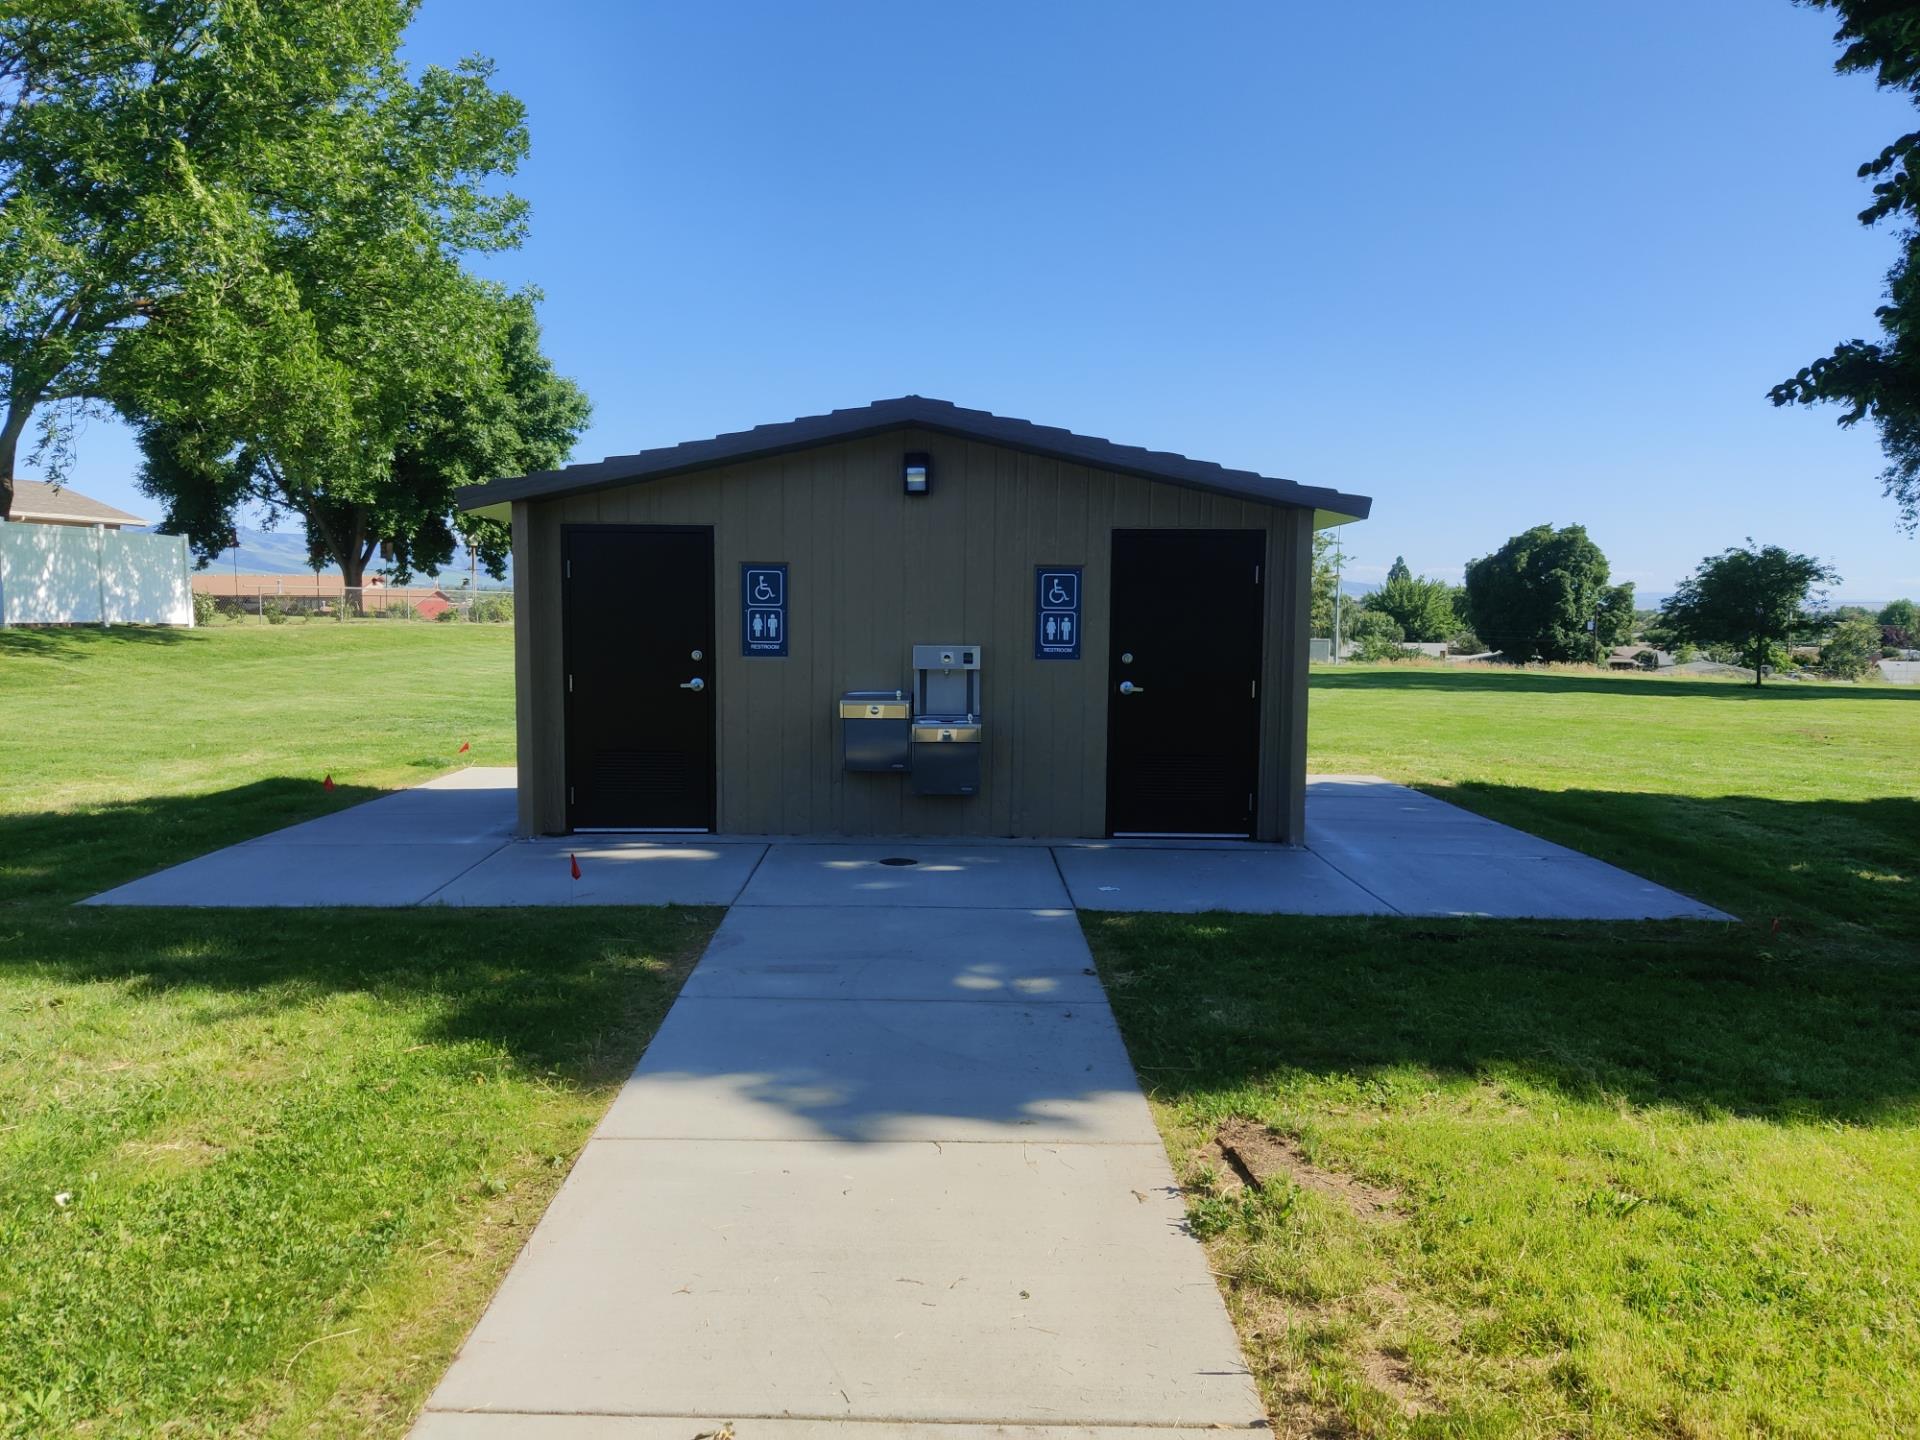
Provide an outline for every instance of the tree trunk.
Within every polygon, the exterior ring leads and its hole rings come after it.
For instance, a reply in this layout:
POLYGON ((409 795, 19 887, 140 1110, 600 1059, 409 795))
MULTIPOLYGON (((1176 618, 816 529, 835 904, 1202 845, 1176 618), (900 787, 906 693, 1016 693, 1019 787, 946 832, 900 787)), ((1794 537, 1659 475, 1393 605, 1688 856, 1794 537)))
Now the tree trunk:
POLYGON ((16 402, 9 405, 4 421, 0 426, 0 518, 9 518, 12 512, 18 445, 33 407, 30 403, 22 405, 16 402))

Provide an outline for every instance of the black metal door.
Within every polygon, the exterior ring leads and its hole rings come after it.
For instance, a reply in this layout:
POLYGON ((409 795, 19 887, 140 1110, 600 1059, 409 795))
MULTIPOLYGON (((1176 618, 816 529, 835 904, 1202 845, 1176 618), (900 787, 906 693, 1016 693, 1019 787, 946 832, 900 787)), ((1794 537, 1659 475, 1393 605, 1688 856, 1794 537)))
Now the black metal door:
POLYGON ((1113 540, 1108 712, 1107 822, 1111 834, 1251 835, 1258 763, 1259 678, 1262 647, 1261 567, 1266 546, 1263 531, 1115 530, 1113 540))
POLYGON ((713 541, 708 528, 572 526, 563 528, 564 647, 566 672, 566 756, 569 828, 710 830, 714 826, 715 736, 713 541))

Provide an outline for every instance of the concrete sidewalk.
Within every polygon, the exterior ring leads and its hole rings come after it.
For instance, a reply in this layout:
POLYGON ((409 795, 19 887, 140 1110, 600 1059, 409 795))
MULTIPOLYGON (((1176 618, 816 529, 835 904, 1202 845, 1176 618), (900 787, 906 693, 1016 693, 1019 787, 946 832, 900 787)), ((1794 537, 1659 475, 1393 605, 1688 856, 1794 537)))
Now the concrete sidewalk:
POLYGON ((1366 776, 1310 776, 1305 848, 1220 840, 900 838, 854 842, 826 837, 613 834, 512 841, 514 770, 475 768, 208 854, 92 897, 88 904, 187 906, 499 906, 695 904, 888 906, 943 903, 1010 908, 1062 905, 1095 910, 1592 919, 1729 919, 1723 913, 1618 868, 1399 785, 1366 776))
MULTIPOLYGON (((686 1440, 730 1422, 742 1440, 811 1440, 851 1421, 872 1437, 1088 1434, 1109 1426, 1132 1438, 1262 1426, 1263 1412, 1200 1245, 1185 1232, 1183 1203, 1058 877, 933 870, 881 892, 857 857, 822 854, 818 873, 773 879, 779 903, 736 906, 417 1425, 418 1440, 686 1440), (972 907, 970 900, 1018 890, 1020 905, 972 907)), ((1044 847, 1021 852, 1052 872, 1044 847)))

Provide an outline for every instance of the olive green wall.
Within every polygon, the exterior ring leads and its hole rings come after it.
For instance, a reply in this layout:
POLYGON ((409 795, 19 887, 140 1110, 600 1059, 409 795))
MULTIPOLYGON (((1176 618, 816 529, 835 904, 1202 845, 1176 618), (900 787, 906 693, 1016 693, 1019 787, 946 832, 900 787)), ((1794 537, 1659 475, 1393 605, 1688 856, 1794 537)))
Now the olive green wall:
POLYGON ((565 829, 560 553, 563 524, 711 524, 715 534, 718 825, 723 832, 779 834, 938 834, 1095 836, 1104 834, 1110 533, 1116 528, 1241 528, 1267 531, 1258 837, 1296 841, 1302 836, 1309 560, 1312 512, 1243 501, 909 429, 665 480, 513 505, 521 831, 553 834, 565 829), (906 777, 842 772, 835 702, 844 689, 909 687, 912 643, 971 643, 982 647, 985 738, 981 794, 965 798, 912 796, 906 777), (743 560, 789 563, 790 657, 747 660, 738 651, 739 568, 743 560), (1034 569, 1039 564, 1084 565, 1082 660, 1036 661, 1032 655, 1034 569), (911 499, 901 492, 901 456, 918 449, 933 456, 932 493, 911 499))

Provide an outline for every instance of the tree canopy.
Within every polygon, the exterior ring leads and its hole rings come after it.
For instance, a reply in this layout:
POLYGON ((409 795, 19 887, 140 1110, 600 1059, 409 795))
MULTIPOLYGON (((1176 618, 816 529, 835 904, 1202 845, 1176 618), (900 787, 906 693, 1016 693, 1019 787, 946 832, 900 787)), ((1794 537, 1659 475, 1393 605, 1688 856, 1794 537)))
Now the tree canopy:
MULTIPOLYGON (((1885 493, 1896 502, 1902 525, 1911 532, 1920 524, 1920 264, 1920 178, 1914 162, 1920 154, 1920 129, 1901 136, 1859 167, 1859 177, 1873 180, 1872 201, 1857 217, 1868 227, 1890 219, 1903 226, 1899 254, 1888 274, 1885 301, 1875 312, 1880 339, 1849 339, 1769 392, 1774 405, 1835 403, 1844 407, 1838 423, 1848 427, 1870 417, 1878 429, 1887 465, 1882 477, 1885 493)), ((1843 47, 1835 67, 1840 73, 1871 73, 1882 88, 1907 92, 1920 104, 1920 4, 1905 0, 1799 0, 1834 12, 1841 20, 1834 39, 1843 47)))
POLYGON ((1749 537, 1746 547, 1731 547, 1720 555, 1706 557, 1669 599, 1662 612, 1663 623, 1675 633, 1699 644, 1734 646, 1754 672, 1756 686, 1762 683, 1764 673, 1793 639, 1809 631, 1816 622, 1807 605, 1816 586, 1838 582, 1838 574, 1819 560, 1774 546, 1757 547, 1749 537))
POLYGON ((1476 636, 1510 660, 1588 662, 1596 660, 1602 611, 1608 612, 1610 628, 1619 623, 1611 617, 1623 615, 1630 630, 1632 615, 1632 586, 1610 587, 1607 559, 1580 524, 1557 529, 1542 524, 1509 539, 1498 551, 1468 563, 1465 576, 1467 614, 1476 636))
POLYGON ((305 522, 313 564, 338 563, 348 586, 360 585, 365 567, 383 544, 397 576, 440 569, 452 558, 456 528, 491 575, 502 576, 510 542, 504 524, 472 517, 452 521, 453 491, 462 484, 556 466, 563 461, 590 414, 587 399, 572 381, 558 375, 540 348, 534 293, 507 295, 476 285, 469 345, 478 363, 455 384, 419 395, 391 443, 385 469, 361 476, 324 467, 315 473, 282 459, 286 436, 270 416, 262 416, 230 450, 233 431, 212 432, 188 422, 149 422, 141 428, 143 490, 166 503, 168 528, 186 535, 203 561, 229 544, 236 512, 250 502, 272 515, 292 512, 305 522))
POLYGON ((1911 599, 1897 599, 1884 606, 1875 617, 1887 642, 1902 647, 1920 646, 1920 605, 1911 599))
MULTIPOLYGON (((141 481, 205 559, 228 543, 235 512, 249 502, 264 508, 269 523, 290 512, 304 523, 313 564, 336 563, 351 588, 383 547, 402 573, 450 559, 452 488, 460 482, 558 464, 586 419, 585 400, 539 353, 532 295, 511 296, 463 270, 462 254, 511 247, 522 237, 524 206, 492 183, 515 168, 526 146, 523 108, 492 87, 490 63, 477 59, 410 77, 391 53, 370 66, 334 109, 312 121, 299 161, 281 175, 272 203, 248 230, 249 245, 218 270, 183 277, 177 288, 183 302, 158 308, 138 330, 121 336, 102 368, 103 388, 140 431, 146 461, 141 481)), ((475 530, 481 556, 498 572, 505 544, 496 531, 475 530)))
POLYGON ((177 317, 247 281, 248 267, 285 198, 315 171, 313 138, 347 124, 343 101, 392 55, 415 0, 333 0, 326 6, 262 5, 245 0, 45 0, 0 11, 0 512, 10 509, 22 438, 32 422, 47 475, 63 475, 73 418, 79 409, 107 399, 103 369, 120 339, 162 314, 177 317))
POLYGON ((1415 577, 1402 557, 1396 557, 1382 588, 1365 598, 1365 609, 1390 617, 1400 629, 1399 639, 1414 642, 1437 642, 1446 640, 1458 627, 1454 609, 1452 589, 1446 582, 1415 577))

